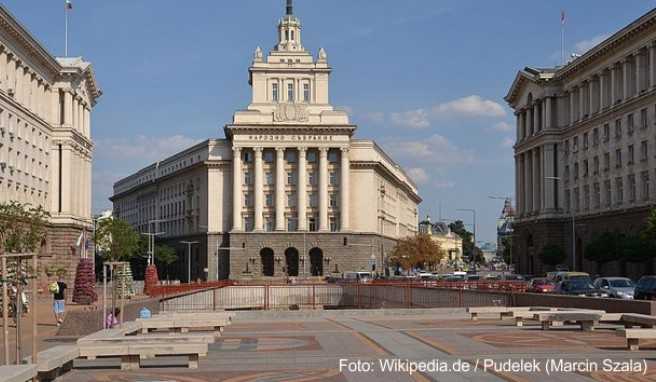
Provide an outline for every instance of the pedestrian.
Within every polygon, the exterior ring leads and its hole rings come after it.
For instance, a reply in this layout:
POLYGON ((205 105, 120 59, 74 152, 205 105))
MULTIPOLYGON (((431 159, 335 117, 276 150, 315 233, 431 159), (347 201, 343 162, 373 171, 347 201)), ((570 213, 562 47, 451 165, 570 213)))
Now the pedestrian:
POLYGON ((118 317, 120 316, 120 308, 115 308, 114 312, 113 313, 110 311, 107 316, 105 320, 105 326, 108 330, 109 329, 113 328, 119 325, 118 317))
POLYGON ((65 290, 67 289, 67 285, 64 281, 63 275, 60 275, 56 283, 57 287, 55 289, 54 284, 52 289, 53 293, 53 310, 58 327, 63 323, 65 310, 65 290))

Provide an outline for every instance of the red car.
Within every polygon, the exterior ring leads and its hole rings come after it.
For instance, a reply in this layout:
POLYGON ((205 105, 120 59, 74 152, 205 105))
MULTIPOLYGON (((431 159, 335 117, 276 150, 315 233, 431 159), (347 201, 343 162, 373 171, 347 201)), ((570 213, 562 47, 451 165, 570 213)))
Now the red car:
POLYGON ((527 287, 527 292, 536 293, 553 293, 555 288, 555 284, 546 278, 535 278, 531 279, 527 287))

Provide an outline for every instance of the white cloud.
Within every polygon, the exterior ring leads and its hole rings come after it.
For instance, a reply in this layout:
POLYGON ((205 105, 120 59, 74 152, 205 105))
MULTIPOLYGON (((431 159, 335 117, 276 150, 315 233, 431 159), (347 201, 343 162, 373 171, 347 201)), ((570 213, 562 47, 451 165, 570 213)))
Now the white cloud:
POLYGON ((449 118, 460 117, 504 117, 506 113, 505 109, 498 103, 494 101, 484 99, 477 95, 472 95, 433 106, 431 112, 434 117, 445 117, 449 118))
POLYGON ((472 163, 475 159, 475 155, 471 150, 463 149, 454 144, 444 137, 438 134, 435 134, 425 139, 404 141, 400 140, 390 142, 386 145, 394 158, 412 161, 415 163, 425 163, 433 165, 459 165, 472 163))
POLYGON ((451 188, 455 187, 455 182, 447 180, 437 180, 431 184, 435 188, 440 189, 444 189, 451 188))
POLYGON ((587 40, 583 40, 575 43, 574 48, 574 53, 579 54, 583 54, 595 46, 607 39, 611 35, 607 34, 601 34, 587 40))
POLYGON ((199 140, 181 135, 177 135, 158 137, 152 137, 139 135, 131 139, 123 138, 97 139, 96 145, 99 156, 106 156, 115 160, 133 160, 138 159, 142 162, 149 162, 158 160, 174 154, 199 142, 199 140))
POLYGON ((504 121, 501 121, 492 126, 490 129, 491 130, 499 132, 509 132, 513 130, 514 126, 504 121))
POLYGON ((415 167, 413 168, 408 168, 407 172, 411 179, 413 179, 416 184, 425 184, 429 179, 429 177, 427 173, 423 168, 415 167))
POLYGON ((362 115, 362 118, 366 120, 374 123, 381 124, 385 122, 385 113, 383 112, 369 112, 362 115))
POLYGON ((412 111, 391 113, 390 115, 392 123, 398 126, 406 127, 416 129, 426 128, 430 126, 430 123, 428 113, 423 109, 410 110, 412 111))
POLYGON ((515 141, 514 139, 510 137, 505 137, 501 143, 501 147, 505 148, 509 148, 514 146, 515 141))

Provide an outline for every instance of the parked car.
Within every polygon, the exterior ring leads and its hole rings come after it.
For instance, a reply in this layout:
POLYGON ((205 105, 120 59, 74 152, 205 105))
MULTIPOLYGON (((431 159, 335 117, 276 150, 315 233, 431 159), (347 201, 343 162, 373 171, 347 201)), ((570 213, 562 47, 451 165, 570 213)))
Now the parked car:
POLYGON ((597 288, 602 289, 608 292, 610 297, 624 299, 634 299, 634 294, 635 286, 632 280, 628 278, 622 277, 602 277, 596 279, 593 285, 597 288))
POLYGON ((656 300, 656 276, 644 276, 640 278, 636 285, 634 293, 634 298, 641 300, 656 300))
POLYGON ((536 293, 550 293, 554 292, 555 284, 551 281, 546 278, 534 278, 529 281, 527 288, 527 292, 536 293))
POLYGON ((592 280, 589 274, 584 272, 557 272, 554 277, 553 280, 554 282, 558 283, 565 280, 576 279, 583 279, 587 281, 587 282, 591 284, 592 280))
POLYGON ((562 281, 556 285, 555 292, 560 294, 580 296, 583 297, 602 297, 606 298, 609 297, 609 293, 603 290, 596 288, 588 279, 581 277, 573 278, 562 281))
POLYGON ((374 278, 372 272, 364 271, 357 271, 353 272, 345 272, 343 278, 344 279, 351 282, 365 283, 369 283, 374 278))

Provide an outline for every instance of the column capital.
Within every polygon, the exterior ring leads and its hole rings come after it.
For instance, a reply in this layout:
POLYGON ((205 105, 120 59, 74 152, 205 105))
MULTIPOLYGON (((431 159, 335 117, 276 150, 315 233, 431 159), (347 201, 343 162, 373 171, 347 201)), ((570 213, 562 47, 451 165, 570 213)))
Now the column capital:
POLYGON ((307 152, 308 148, 306 147, 297 147, 297 151, 298 149, 299 153, 303 153, 307 152))
POLYGON ((328 147, 319 147, 318 149, 321 154, 323 155, 324 154, 328 154, 326 153, 330 150, 329 149, 328 147))
POLYGON ((340 147, 340 151, 343 153, 348 153, 350 151, 350 147, 340 147))
POLYGON ((263 149, 263 147, 253 147, 252 150, 256 153, 262 153, 263 149))
POLYGON ((285 152, 286 148, 282 147, 276 147, 275 149, 278 154, 283 153, 285 152))

